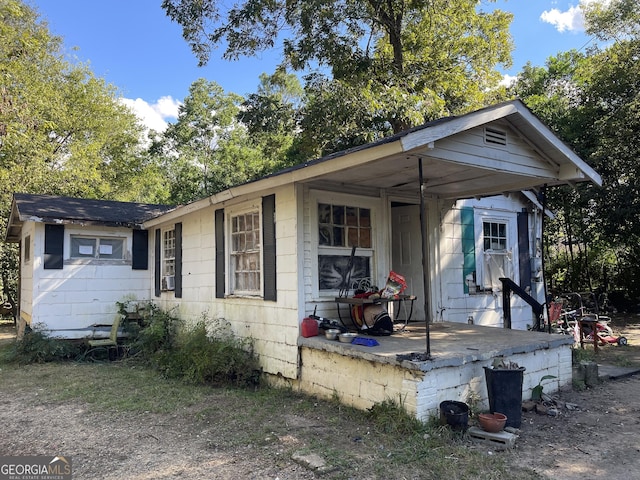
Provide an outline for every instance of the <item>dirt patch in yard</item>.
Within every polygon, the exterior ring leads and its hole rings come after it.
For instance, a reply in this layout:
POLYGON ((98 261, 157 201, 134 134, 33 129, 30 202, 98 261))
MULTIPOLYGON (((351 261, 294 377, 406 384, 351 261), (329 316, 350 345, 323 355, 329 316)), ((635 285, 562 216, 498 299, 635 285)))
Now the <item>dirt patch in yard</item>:
MULTIPOLYGON (((32 385, 13 388, 10 376, 0 374, 0 423, 3 427, 0 437, 0 455, 67 454, 73 458, 75 479, 161 479, 178 477, 192 479, 288 479, 343 478, 362 479, 385 478, 435 478, 425 471, 377 471, 371 468, 371 452, 390 447, 370 444, 366 425, 346 425, 329 416, 330 408, 319 406, 318 410, 300 409, 285 404, 282 410, 265 415, 251 409, 232 397, 206 396, 199 402, 206 404, 207 410, 187 406, 165 413, 133 413, 115 408, 98 411, 90 402, 49 400, 38 381, 48 376, 46 366, 28 366, 24 371, 34 379, 32 385), (360 470, 352 464, 345 466, 326 458, 327 451, 348 451, 353 455, 360 455, 364 469, 360 470), (246 409, 240 416, 238 408, 246 409)), ((466 438, 461 440, 467 448, 492 458, 501 458, 515 467, 531 468, 543 478, 575 480, 608 479, 640 479, 640 374, 616 380, 609 380, 589 389, 564 391, 555 396, 557 415, 523 412, 522 426, 514 449, 502 451, 466 438)), ((630 339, 627 347, 608 346, 596 356, 597 362, 610 362, 629 367, 640 367, 640 322, 626 321, 617 325, 617 330, 630 339)), ((512 477, 496 476, 482 478, 523 478, 515 472, 512 477)), ((68 375, 73 376, 73 365, 68 365, 68 375)))

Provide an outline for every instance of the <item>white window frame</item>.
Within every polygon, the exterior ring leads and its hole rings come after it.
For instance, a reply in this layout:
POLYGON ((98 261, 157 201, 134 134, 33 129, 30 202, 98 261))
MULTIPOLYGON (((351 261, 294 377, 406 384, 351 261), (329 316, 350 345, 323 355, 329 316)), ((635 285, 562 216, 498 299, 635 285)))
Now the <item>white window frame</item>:
POLYGON ((517 238, 517 218, 515 213, 511 212, 502 212, 477 209, 475 212, 474 218, 476 245, 476 283, 478 286, 478 293, 490 293, 502 290, 501 282, 493 283, 487 283, 487 264, 492 261, 489 255, 494 258, 494 264, 496 263, 504 265, 503 272, 506 277, 511 279, 518 284, 518 272, 514 262, 518 259, 517 238), (484 243, 484 223, 496 223, 505 225, 506 238, 506 248, 503 250, 494 250, 490 249, 485 252, 484 243))
POLYGON ((261 203, 255 203, 251 202, 226 209, 226 216, 225 221, 226 229, 226 259, 228 270, 226 290, 229 296, 248 297, 263 297, 264 293, 263 239, 262 208, 261 203), (257 241, 257 247, 254 243, 249 253, 247 250, 241 251, 234 250, 234 235, 239 232, 234 232, 234 221, 240 216, 252 215, 257 220, 259 228, 258 234, 254 241, 257 241), (241 256, 248 253, 257 256, 258 264, 257 272, 252 273, 258 273, 257 284, 257 288, 253 289, 244 288, 242 289, 238 287, 236 277, 236 259, 241 256))
POLYGON ((371 234, 371 248, 357 248, 355 257, 369 257, 369 272, 371 279, 376 279, 376 260, 378 229, 376 221, 378 213, 381 209, 381 201, 377 198, 371 198, 339 193, 316 190, 312 190, 309 197, 310 215, 310 231, 311 239, 310 243, 311 259, 311 277, 313 297, 320 299, 337 297, 341 289, 326 289, 320 290, 319 279, 319 271, 320 267, 319 256, 324 255, 351 256, 352 247, 320 246, 319 241, 319 229, 318 204, 342 205, 350 207, 366 208, 370 210, 371 234))
POLYGON ((176 234, 175 225, 161 230, 161 291, 171 291, 175 290, 175 250, 176 234), (173 251, 173 255, 171 255, 171 251, 173 251))
POLYGON ((70 236, 69 258, 74 261, 82 260, 108 262, 121 262, 126 260, 127 252, 127 247, 126 238, 118 236, 96 235, 72 234, 70 236), (113 254, 107 252, 112 250, 112 245, 107 242, 121 242, 121 256, 116 258, 109 256, 113 254), (80 240, 94 241, 91 247, 91 253, 87 252, 83 255, 80 251, 83 246, 76 243, 80 240), (76 245, 78 249, 78 254, 75 254, 76 245))

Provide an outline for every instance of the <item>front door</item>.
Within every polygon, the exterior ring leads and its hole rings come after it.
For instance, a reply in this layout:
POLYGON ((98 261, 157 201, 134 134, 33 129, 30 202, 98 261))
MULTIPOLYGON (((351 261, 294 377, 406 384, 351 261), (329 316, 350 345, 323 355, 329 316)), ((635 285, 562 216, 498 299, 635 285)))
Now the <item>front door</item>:
MULTIPOLYGON (((401 206, 392 206, 391 210, 392 222, 392 270, 404 276, 407 282, 408 287, 405 293, 415 295, 418 299, 414 302, 412 320, 425 321, 423 280, 422 263, 422 246, 420 224, 420 205, 403 205, 401 206)), ((400 318, 404 318, 404 312, 400 311, 400 318)), ((402 304, 395 308, 403 308, 402 304)))

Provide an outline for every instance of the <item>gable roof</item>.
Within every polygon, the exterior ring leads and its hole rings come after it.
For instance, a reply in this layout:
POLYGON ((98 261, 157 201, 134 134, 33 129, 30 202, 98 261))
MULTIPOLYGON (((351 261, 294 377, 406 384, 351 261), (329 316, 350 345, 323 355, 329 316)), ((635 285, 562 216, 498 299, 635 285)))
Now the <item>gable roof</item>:
POLYGON ((174 206, 113 201, 107 200, 87 199, 46 195, 16 193, 13 197, 10 216, 6 233, 5 240, 9 242, 16 242, 20 240, 20 231, 25 221, 32 221, 44 223, 94 225, 140 229, 143 222, 172 210, 174 206))
POLYGON ((270 176, 276 176, 320 164, 368 150, 392 144, 397 144, 401 152, 409 154, 421 149, 426 156, 425 148, 432 150, 435 142, 489 123, 502 120, 529 143, 530 147, 542 156, 551 164, 558 167, 558 183, 590 181, 598 185, 602 183, 601 176, 560 140, 521 100, 517 99, 487 107, 462 115, 440 118, 398 133, 392 136, 300 164, 275 173, 270 176), (560 166, 564 170, 560 173, 560 166))
POLYGON ((596 185, 603 184, 600 175, 577 155, 531 112, 521 100, 514 100, 487 107, 467 114, 439 119, 375 142, 339 152, 285 169, 255 181, 227 189, 209 197, 178 208, 168 216, 150 221, 146 225, 150 226, 208 206, 241 196, 293 183, 305 183, 313 187, 374 194, 382 188, 389 195, 411 198, 420 198, 419 163, 423 165, 425 194, 433 198, 456 199, 489 196, 532 189, 547 185, 573 184, 579 182, 591 182, 596 185), (490 145, 471 144, 467 141, 487 127, 495 127, 508 133, 509 140, 504 147, 494 148, 490 145), (517 151, 511 150, 511 139, 521 145, 517 151))

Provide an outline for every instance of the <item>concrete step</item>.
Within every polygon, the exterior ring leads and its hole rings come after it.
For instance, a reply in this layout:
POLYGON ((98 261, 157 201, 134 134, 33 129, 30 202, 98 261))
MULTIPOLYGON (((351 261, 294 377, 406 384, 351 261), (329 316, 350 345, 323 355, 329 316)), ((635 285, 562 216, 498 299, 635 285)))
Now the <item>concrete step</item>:
POLYGON ((514 447, 517 435, 504 431, 495 433, 487 432, 477 427, 470 427, 467 431, 467 433, 473 440, 485 443, 496 449, 509 449, 514 447))

